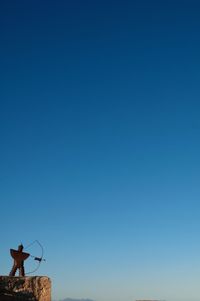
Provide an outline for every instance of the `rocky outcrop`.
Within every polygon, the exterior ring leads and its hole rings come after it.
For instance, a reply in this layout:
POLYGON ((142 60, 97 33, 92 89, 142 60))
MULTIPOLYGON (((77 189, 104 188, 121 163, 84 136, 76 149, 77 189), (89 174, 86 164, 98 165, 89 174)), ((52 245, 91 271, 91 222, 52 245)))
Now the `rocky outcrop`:
POLYGON ((0 301, 51 301, 51 282, 49 278, 44 276, 24 277, 16 277, 0 276, 0 301))

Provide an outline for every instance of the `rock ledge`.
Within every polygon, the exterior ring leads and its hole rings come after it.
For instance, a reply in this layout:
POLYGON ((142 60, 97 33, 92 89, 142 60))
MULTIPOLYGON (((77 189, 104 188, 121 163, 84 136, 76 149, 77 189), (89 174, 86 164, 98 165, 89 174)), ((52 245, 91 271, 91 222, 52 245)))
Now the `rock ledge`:
POLYGON ((45 276, 23 277, 18 277, 0 276, 0 301, 51 301, 51 279, 45 276))

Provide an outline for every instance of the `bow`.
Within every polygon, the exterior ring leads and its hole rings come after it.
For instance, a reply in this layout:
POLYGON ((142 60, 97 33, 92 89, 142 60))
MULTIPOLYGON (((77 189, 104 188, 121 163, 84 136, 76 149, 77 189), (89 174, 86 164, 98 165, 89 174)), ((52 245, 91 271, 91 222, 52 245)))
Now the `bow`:
POLYGON ((45 261, 44 257, 43 259, 44 250, 42 244, 37 240, 34 241, 27 246, 26 247, 25 249, 27 249, 31 246, 36 243, 40 246, 41 251, 41 255, 40 257, 32 255, 32 254, 29 255, 33 258, 34 258, 35 261, 38 261, 38 263, 35 269, 25 274, 27 275, 31 274, 37 271, 39 268, 42 261, 45 261))

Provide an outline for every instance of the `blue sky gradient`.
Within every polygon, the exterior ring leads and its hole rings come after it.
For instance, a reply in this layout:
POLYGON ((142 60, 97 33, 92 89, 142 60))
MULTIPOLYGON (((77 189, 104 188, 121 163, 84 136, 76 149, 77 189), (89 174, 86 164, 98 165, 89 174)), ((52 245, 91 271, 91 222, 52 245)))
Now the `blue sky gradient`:
MULTIPOLYGON (((49 275, 53 280, 53 299, 76 298, 90 298, 99 301, 131 301, 144 298, 190 301, 199 300, 200 258, 199 234, 200 230, 200 138, 200 57, 200 1, 193 1, 49 1, 11 1, 1 1, 0 8, 1 63, 0 118, 0 176, 1 224, 0 274, 8 274, 12 263, 9 253, 9 247, 16 247, 21 241, 26 245, 38 238, 44 247, 47 260, 37 273, 49 275)), ((41 253, 38 245, 32 245, 28 252, 41 253)), ((26 263, 27 270, 34 266, 30 259, 26 263)))

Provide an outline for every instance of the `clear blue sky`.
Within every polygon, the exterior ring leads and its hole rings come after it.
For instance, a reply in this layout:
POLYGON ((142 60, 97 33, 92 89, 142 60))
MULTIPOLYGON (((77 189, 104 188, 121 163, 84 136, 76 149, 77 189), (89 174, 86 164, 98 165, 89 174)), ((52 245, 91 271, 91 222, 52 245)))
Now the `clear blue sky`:
MULTIPOLYGON (((40 1, 1 1, 0 8, 0 67, 1 84, 0 95, 0 189, 1 213, 0 274, 8 274, 12 263, 9 254, 9 247, 15 248, 21 240, 26 246, 36 238, 44 245, 46 261, 37 273, 52 277, 54 299, 87 297, 100 301, 133 301, 137 298, 151 298, 187 301, 199 300, 200 266, 200 101, 200 4, 199 0, 133 1, 40 1)), ((35 244, 29 252, 40 254, 40 248, 35 244)), ((26 263, 27 270, 33 266, 30 258, 26 263)))

